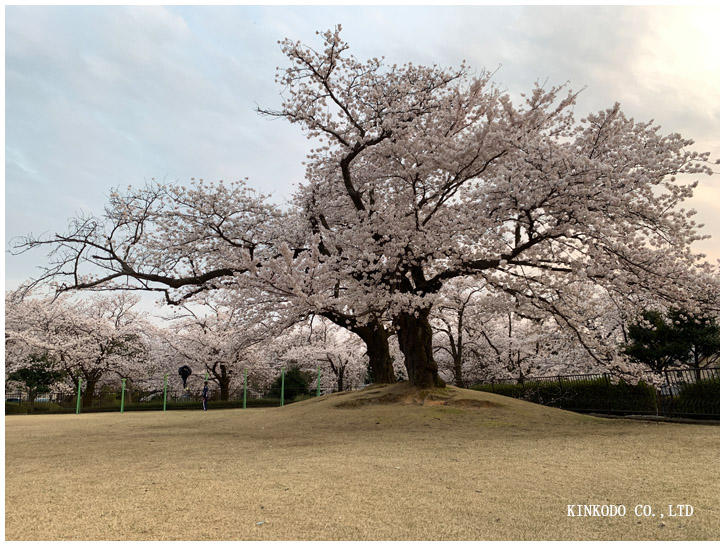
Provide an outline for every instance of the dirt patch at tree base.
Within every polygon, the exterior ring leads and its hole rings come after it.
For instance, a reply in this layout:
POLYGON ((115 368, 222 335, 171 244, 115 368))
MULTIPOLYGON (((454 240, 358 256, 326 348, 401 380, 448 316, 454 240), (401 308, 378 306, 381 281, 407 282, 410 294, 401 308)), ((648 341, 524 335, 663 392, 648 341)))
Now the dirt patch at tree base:
POLYGON ((364 389, 352 397, 348 395, 345 400, 334 405, 337 408, 359 408, 364 406, 397 404, 402 405, 438 406, 451 406, 461 408, 483 408, 498 407, 502 405, 488 400, 465 397, 461 397, 457 389, 449 388, 418 389, 406 382, 383 386, 377 385, 364 389))

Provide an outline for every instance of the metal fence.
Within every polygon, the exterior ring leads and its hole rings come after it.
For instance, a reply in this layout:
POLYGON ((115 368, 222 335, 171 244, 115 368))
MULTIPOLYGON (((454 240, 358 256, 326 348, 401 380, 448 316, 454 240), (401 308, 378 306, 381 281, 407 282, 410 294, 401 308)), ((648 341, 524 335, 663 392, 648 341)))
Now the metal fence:
POLYGON ((671 385, 691 384, 711 380, 719 380, 719 367, 714 367, 712 368, 686 368, 667 370, 663 372, 666 384, 671 385))
MULTIPOLYGON (((650 374, 646 383, 631 385, 610 373, 576 374, 531 377, 521 380, 514 378, 500 378, 477 384, 474 388, 525 399, 537 403, 580 412, 619 414, 650 414, 666 416, 719 419, 719 367, 697 369, 691 368, 670 369, 660 374, 650 374)), ((104 387, 101 391, 81 405, 81 411, 120 411, 122 399, 126 410, 163 410, 163 392, 146 393, 130 390, 124 393, 104 387)), ((24 413, 31 411, 62 413, 75 413, 77 406, 77 393, 59 392, 38 395, 30 409, 26 392, 5 392, 6 413, 24 413)), ((281 402, 280 398, 266 398, 262 392, 249 388, 245 397, 242 390, 232 391, 228 400, 221 400, 219 390, 211 390, 208 399, 210 408, 278 406, 281 402)), ((196 392, 168 390, 166 404, 167 409, 186 409, 201 408, 201 394, 196 392)), ((285 392, 285 404, 310 396, 306 394, 285 392)), ((319 394, 327 394, 337 389, 322 387, 319 394)))
POLYGON ((657 395, 658 409, 662 415, 669 415, 687 417, 700 417, 718 419, 720 414, 719 393, 719 366, 710 368, 685 368, 668 370, 664 372, 664 384, 658 390, 657 395))
MULTIPOLYGON (((13 391, 5 393, 5 413, 27 413, 31 411, 53 413, 74 413, 78 409, 83 412, 120 411, 122 403, 125 411, 142 410, 164 410, 163 391, 151 392, 141 392, 129 389, 122 393, 122 389, 103 387, 88 400, 81 395, 81 403, 79 408, 77 392, 55 392, 39 394, 30 408, 27 391, 13 391)), ((227 400, 222 400, 220 389, 210 389, 207 399, 209 408, 273 407, 281 405, 281 397, 269 397, 264 391, 251 388, 245 393, 242 389, 231 390, 227 400)), ((192 391, 176 391, 169 390, 166 394, 166 409, 200 409, 202 405, 202 396, 200 392, 192 391)), ((284 404, 308 398, 317 393, 313 388, 312 394, 295 392, 291 389, 285 389, 284 404)), ((336 392, 334 388, 321 386, 320 395, 336 392)))

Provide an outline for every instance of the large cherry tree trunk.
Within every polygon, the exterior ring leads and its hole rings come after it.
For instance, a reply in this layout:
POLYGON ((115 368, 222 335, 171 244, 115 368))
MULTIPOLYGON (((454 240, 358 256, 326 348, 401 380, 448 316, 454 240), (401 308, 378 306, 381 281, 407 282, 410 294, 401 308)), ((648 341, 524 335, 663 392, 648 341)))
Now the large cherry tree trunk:
POLYGON ((373 383, 394 383, 396 380, 393 365, 393 360, 390 354, 388 339, 389 335, 383 324, 379 321, 373 320, 362 326, 352 328, 352 331, 362 339, 366 346, 373 383))
POLYGON ((84 374, 85 384, 83 387, 81 399, 83 408, 91 408, 95 394, 98 377, 94 374, 84 374))
POLYGON ((433 357, 432 330, 429 321, 430 309, 420 309, 415 313, 402 313, 396 317, 395 321, 398 331, 398 341, 400 349, 404 356, 409 381, 418 388, 427 388, 445 386, 445 384, 438 375, 438 367, 433 357))
POLYGON ((227 367, 224 365, 220 365, 221 373, 218 377, 219 384, 220 390, 220 400, 224 401, 228 401, 230 397, 230 390, 231 376, 227 372, 227 367))
POLYGON ((454 369, 454 381, 456 386, 461 388, 464 386, 463 381, 462 367, 463 359, 463 339, 464 319, 465 305, 458 310, 457 334, 456 343, 452 343, 452 350, 454 369))
POLYGON ((344 382, 345 366, 341 366, 338 368, 337 377, 337 388, 338 392, 342 392, 344 389, 344 382))
POLYGON ((453 364, 454 378, 454 382, 457 387, 464 387, 462 371, 462 356, 459 351, 454 354, 453 364))
POLYGON ((224 401, 228 401, 230 397, 230 379, 228 376, 224 381, 220 382, 220 400, 224 401))
POLYGON ((28 413, 32 413, 37 395, 37 390, 34 388, 28 388, 27 392, 28 398, 28 413))

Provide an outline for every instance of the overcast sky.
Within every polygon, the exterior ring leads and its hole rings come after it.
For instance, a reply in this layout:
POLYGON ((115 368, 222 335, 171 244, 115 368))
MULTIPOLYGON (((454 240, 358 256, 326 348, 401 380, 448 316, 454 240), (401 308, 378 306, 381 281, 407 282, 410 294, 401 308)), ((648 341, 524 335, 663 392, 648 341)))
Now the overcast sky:
MULTIPOLYGON (((303 175, 302 163, 309 142, 286 121, 265 119, 254 113, 255 105, 276 106, 280 99, 274 81, 275 67, 286 64, 276 41, 287 36, 316 45, 314 33, 342 23, 344 37, 357 57, 385 56, 391 62, 456 65, 464 58, 475 68, 499 69, 494 80, 514 94, 526 90, 537 80, 586 87, 576 106, 581 115, 621 102, 625 113, 643 121, 654 118, 664 131, 679 132, 696 141, 696 148, 719 158, 719 20, 713 8, 649 7, 462 7, 458 8, 306 7, 6 7, 6 242, 19 235, 64 229, 67 218, 82 210, 100 212, 111 187, 142 184, 151 179, 182 182, 194 177, 231 180, 249 176, 251 184, 283 201, 303 175)), ((691 205, 713 238, 697 247, 713 259, 719 257, 719 175, 703 178, 691 205)), ((34 274, 34 268, 45 259, 41 252, 6 257, 6 286, 11 289, 34 274)))

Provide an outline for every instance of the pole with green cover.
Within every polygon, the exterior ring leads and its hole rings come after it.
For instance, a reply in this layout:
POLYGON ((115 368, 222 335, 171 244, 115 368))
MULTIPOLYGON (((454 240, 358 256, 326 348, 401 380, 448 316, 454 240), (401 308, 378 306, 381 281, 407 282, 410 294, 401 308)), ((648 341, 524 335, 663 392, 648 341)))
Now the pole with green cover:
POLYGON ((121 398, 120 413, 124 412, 125 392, 126 379, 122 377, 122 389, 121 398))
POLYGON ((77 399, 76 410, 76 414, 79 414, 81 409, 81 379, 79 376, 78 382, 77 399))
POLYGON ((320 390, 321 372, 319 364, 317 367, 317 383, 316 396, 319 397, 320 395, 320 390))
POLYGON ((163 409, 164 413, 166 411, 167 397, 167 391, 168 373, 165 373, 164 376, 163 400, 163 409))

